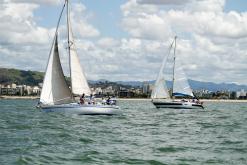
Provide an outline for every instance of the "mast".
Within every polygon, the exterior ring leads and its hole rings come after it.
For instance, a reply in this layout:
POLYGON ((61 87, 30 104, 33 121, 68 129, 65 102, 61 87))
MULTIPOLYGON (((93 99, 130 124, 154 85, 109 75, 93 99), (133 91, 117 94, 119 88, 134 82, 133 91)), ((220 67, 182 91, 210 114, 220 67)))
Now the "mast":
MULTIPOLYGON (((66 2, 64 3, 67 3, 67 40, 68 48, 69 62, 70 79, 72 79, 71 76, 72 75, 71 70, 71 64, 70 59, 71 61, 70 55, 71 57, 71 50, 70 52, 71 47, 70 36, 70 28, 69 30, 70 26, 70 17, 69 4, 69 0, 65 0, 66 2)), ((71 87, 71 92, 72 90, 72 82, 70 83, 71 87)))
POLYGON ((174 43, 174 58, 173 71, 172 85, 171 93, 172 99, 173 97, 174 83, 175 79, 175 71, 176 57, 176 42, 177 36, 175 36, 174 43))

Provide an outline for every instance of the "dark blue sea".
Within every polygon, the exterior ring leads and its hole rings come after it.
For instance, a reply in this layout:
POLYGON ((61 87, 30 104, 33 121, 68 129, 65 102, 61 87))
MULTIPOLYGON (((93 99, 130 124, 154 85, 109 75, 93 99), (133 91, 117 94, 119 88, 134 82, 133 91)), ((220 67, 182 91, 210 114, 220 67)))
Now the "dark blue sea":
POLYGON ((89 164, 87 165, 117 164, 162 165, 162 164, 173 165, 227 164, 236 165, 247 165, 247 103, 205 103, 207 109, 201 110, 185 110, 157 109, 148 101, 118 101, 123 114, 116 116, 81 116, 73 114, 56 113, 52 112, 50 113, 42 112, 34 107, 38 100, 0 100, 0 165, 24 165, 57 164, 74 165, 89 164))

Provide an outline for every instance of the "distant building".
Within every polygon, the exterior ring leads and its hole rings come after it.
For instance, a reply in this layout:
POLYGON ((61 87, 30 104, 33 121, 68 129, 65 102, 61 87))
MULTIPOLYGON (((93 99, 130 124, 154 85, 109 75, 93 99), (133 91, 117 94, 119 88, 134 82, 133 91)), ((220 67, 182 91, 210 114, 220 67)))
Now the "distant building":
POLYGON ((31 86, 26 86, 25 90, 27 95, 31 95, 33 90, 31 86))
POLYGON ((246 90, 245 92, 243 88, 241 91, 237 91, 237 95, 236 93, 238 99, 246 99, 247 97, 247 93, 246 90))
POLYGON ((121 90, 118 92, 118 96, 122 98, 129 98, 134 97, 134 92, 132 91, 125 90, 121 90))
POLYGON ((41 93, 41 89, 37 86, 34 86, 32 90, 32 95, 39 95, 41 93))
POLYGON ((231 91, 230 98, 231 99, 237 99, 237 92, 233 91, 232 93, 231 91))
POLYGON ((11 88, 16 89, 17 85, 13 83, 12 83, 10 87, 11 88))
POLYGON ((149 92, 152 92, 154 88, 154 84, 149 84, 149 92))
POLYGON ((18 85, 17 88, 17 95, 22 96, 24 95, 24 85, 18 85))
POLYGON ((145 94, 149 94, 150 92, 150 86, 148 82, 144 82, 143 85, 143 89, 142 87, 143 90, 144 95, 145 94))
POLYGON ((17 90, 15 89, 17 88, 8 88, 7 93, 9 95, 16 95, 17 90))
POLYGON ((94 89, 94 93, 98 95, 100 95, 104 92, 103 91, 101 87, 98 87, 94 89))
POLYGON ((102 89, 102 93, 105 95, 115 95, 115 91, 112 86, 109 86, 104 89, 102 89))
POLYGON ((6 87, 2 87, 1 90, 1 94, 4 95, 8 95, 8 88, 6 87))

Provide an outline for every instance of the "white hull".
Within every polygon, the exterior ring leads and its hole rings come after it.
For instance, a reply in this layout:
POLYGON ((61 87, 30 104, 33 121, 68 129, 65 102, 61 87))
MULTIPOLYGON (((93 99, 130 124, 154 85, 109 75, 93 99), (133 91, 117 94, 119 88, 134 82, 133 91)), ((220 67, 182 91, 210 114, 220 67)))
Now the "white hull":
POLYGON ((203 109, 204 107, 203 108, 202 104, 197 103, 193 102, 189 102, 175 101, 152 101, 152 102, 155 106, 157 108, 165 108, 180 109, 203 109))
POLYGON ((72 104, 53 105, 43 105, 38 108, 41 108, 43 111, 48 112, 65 112, 72 113, 80 115, 115 115, 120 113, 120 110, 118 106, 112 105, 81 105, 76 103, 72 103, 72 104))

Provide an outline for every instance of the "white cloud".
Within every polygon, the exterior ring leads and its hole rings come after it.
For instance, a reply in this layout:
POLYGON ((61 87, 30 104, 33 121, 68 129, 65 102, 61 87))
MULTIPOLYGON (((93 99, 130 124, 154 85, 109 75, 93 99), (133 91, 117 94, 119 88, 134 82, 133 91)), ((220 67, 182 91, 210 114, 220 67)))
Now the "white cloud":
POLYGON ((6 3, 8 2, 21 3, 31 3, 42 4, 53 5, 57 5, 63 3, 63 1, 59 0, 0 0, 0 2, 2 1, 6 3))
POLYGON ((190 0, 137 0, 137 3, 144 4, 150 4, 165 5, 180 5, 188 3, 190 0))
POLYGON ((120 44, 119 40, 118 40, 112 38, 107 37, 99 39, 97 43, 100 47, 105 48, 110 48, 118 46, 120 44))
POLYGON ((78 4, 73 4, 71 12, 71 21, 73 29, 73 31, 74 31, 82 37, 95 37, 100 35, 100 32, 94 27, 90 24, 88 23, 88 19, 91 18, 91 15, 86 13, 86 7, 81 3, 76 3, 78 4))
POLYGON ((225 4, 225 1, 227 0, 192 0, 190 4, 189 2, 186 7, 186 10, 190 11, 199 12, 205 11, 210 12, 208 11, 217 12, 222 12, 224 8, 225 4))
POLYGON ((154 5, 145 5, 147 4, 141 5, 136 2, 136 0, 129 0, 127 3, 122 5, 121 8, 122 12, 124 16, 135 15, 137 13, 154 13, 158 11, 158 7, 154 5))
POLYGON ((33 13, 39 6, 35 4, 17 3, 19 4, 13 3, 7 3, 0 6, 1 11, 0 12, 0 22, 1 20, 0 30, 1 42, 16 43, 22 44, 29 43, 38 44, 42 43, 46 43, 48 40, 48 30, 44 28, 37 26, 35 22, 33 21, 34 17, 33 13))
MULTIPOLYGON (((171 39, 170 38, 176 34, 179 35, 177 51, 179 58, 183 59, 184 66, 189 78, 207 81, 213 81, 220 82, 224 81, 229 82, 236 82, 243 83, 247 84, 246 79, 246 70, 247 54, 246 56, 247 49, 243 45, 244 41, 247 37, 247 13, 239 13, 234 11, 226 13, 224 11, 225 0, 193 0, 184 2, 184 5, 177 8, 164 8, 159 5, 167 4, 171 4, 171 1, 155 1, 139 0, 139 4, 135 1, 127 2, 122 8, 123 16, 122 23, 123 29, 127 31, 132 37, 140 38, 143 44, 141 50, 138 51, 142 53, 141 57, 148 59, 154 65, 159 66, 161 58, 159 49, 160 45, 154 42, 163 43, 163 52, 165 52, 165 47, 171 39), (149 44, 144 42, 146 39, 150 40, 149 44), (156 10, 149 10, 155 7, 157 7, 156 10), (142 9, 144 3, 146 9, 142 9), (157 54, 157 58, 151 57, 157 54)), ((172 1, 176 3, 183 1, 172 1)), ((150 65, 146 66, 151 69, 150 65)), ((158 68, 152 67, 153 69, 158 68)))
POLYGON ((122 23, 125 30, 129 32, 133 37, 151 39, 162 39, 167 38, 172 35, 172 32, 169 26, 169 23, 165 20, 155 14, 146 14, 142 13, 144 14, 138 16, 137 18, 133 17, 128 17, 123 19, 122 23))
MULTIPOLYGON (((12 67, 22 69, 27 69, 44 71, 47 62, 49 50, 51 46, 52 38, 54 35, 55 28, 54 27, 50 29, 45 27, 40 26, 36 21, 37 19, 33 13, 40 8, 41 4, 55 4, 56 1, 45 1, 38 3, 38 1, 31 1, 34 3, 28 3, 28 0, 22 1, 4 1, 4 3, 0 4, 0 56, 1 60, 0 67, 5 67, 9 68, 12 67)), ((73 3, 72 7, 74 12, 71 14, 73 26, 78 33, 78 38, 83 37, 93 37, 99 35, 99 31, 91 25, 88 21, 89 16, 87 11, 85 7, 81 4, 74 5, 73 3)), ((65 50, 62 43, 60 46, 62 61, 65 61, 65 55, 64 57, 65 50)), ((65 35, 62 29, 63 25, 61 25, 60 34, 63 34, 59 38, 62 40, 65 35)), ((57 20, 54 20, 54 24, 56 24, 57 20)))

